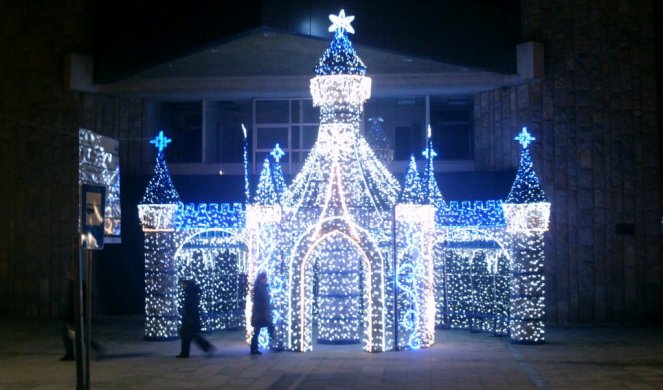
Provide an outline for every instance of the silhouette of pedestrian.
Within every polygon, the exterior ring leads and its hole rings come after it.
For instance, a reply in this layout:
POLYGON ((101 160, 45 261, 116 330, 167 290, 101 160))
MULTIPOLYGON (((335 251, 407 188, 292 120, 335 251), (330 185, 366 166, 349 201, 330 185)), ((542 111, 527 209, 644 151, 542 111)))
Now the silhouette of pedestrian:
POLYGON ((183 312, 182 319, 182 325, 180 329, 181 343, 181 351, 177 358, 188 358, 190 353, 190 347, 192 340, 205 352, 209 355, 213 354, 216 349, 212 344, 199 334, 201 327, 199 312, 200 296, 200 290, 197 284, 192 280, 181 280, 180 284, 184 292, 183 312))
POLYGON ((254 284, 252 313, 251 324, 253 328, 253 333, 250 345, 250 353, 253 355, 260 355, 261 353, 258 348, 258 340, 260 331, 263 327, 267 327, 271 341, 274 339, 274 326, 272 322, 271 313, 270 296, 268 286, 268 280, 265 271, 258 274, 254 284))

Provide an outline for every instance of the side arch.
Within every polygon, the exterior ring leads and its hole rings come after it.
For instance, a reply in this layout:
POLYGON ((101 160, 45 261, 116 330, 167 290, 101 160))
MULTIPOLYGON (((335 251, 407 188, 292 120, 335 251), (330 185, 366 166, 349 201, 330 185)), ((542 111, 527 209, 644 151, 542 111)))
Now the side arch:
POLYGON ((434 258, 436 317, 436 326, 444 328, 467 329, 473 332, 489 332, 501 336, 507 334, 509 325, 510 278, 509 269, 512 258, 508 235, 502 230, 465 227, 439 231, 433 243, 434 258))
MULTIPOLYGON (((178 279, 194 279, 200 288, 200 304, 201 326, 203 330, 238 329, 244 325, 244 310, 247 285, 247 273, 248 248, 243 236, 237 230, 220 228, 210 229, 190 229, 182 232, 174 255, 178 279)), ((177 291, 177 307, 181 306, 181 292, 178 286, 177 291)))

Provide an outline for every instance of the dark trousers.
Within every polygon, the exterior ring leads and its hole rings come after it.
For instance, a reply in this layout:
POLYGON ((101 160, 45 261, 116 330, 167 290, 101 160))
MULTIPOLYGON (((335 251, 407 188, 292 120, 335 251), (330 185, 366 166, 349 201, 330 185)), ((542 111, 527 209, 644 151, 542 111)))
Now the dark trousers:
MULTIPOLYGON (((61 333, 63 344, 65 351, 65 357, 70 358, 74 358, 74 345, 75 331, 73 331, 73 326, 67 322, 63 322, 61 333)), ((103 355, 104 351, 104 348, 94 340, 90 340, 90 346, 92 350, 98 354, 103 355)))
POLYGON ((190 346, 192 341, 197 345, 205 352, 209 352, 212 348, 212 344, 197 332, 193 331, 183 330, 181 337, 181 356, 189 356, 190 352, 190 346))
POLYGON ((74 351, 73 340, 70 336, 70 327, 68 323, 63 321, 62 326, 61 335, 65 352, 65 357, 70 358, 74 358, 74 351))
POLYGON ((253 335, 252 336, 250 345, 251 351, 257 351, 258 349, 258 340, 261 329, 265 327, 268 329, 269 336, 272 341, 274 340, 274 334, 275 332, 274 325, 270 323, 259 327, 254 327, 253 335))

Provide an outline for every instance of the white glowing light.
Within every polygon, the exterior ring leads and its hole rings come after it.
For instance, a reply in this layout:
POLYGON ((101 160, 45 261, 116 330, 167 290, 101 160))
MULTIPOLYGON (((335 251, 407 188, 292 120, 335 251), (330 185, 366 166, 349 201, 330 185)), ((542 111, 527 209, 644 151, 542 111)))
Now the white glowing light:
MULTIPOLYGON (((361 343, 363 350, 375 352, 402 348, 417 349, 434 344, 435 326, 490 332, 496 335, 509 335, 513 342, 536 343, 544 341, 545 292, 543 234, 548 228, 550 208, 534 170, 528 144, 535 139, 524 129, 517 139, 523 146, 518 174, 505 201, 445 202, 434 175, 433 165, 432 130, 428 127, 424 171, 420 178, 414 156, 410 161, 403 188, 372 150, 360 132, 364 102, 371 97, 371 82, 344 31, 354 32, 343 11, 332 19, 335 37, 315 68, 316 76, 310 82, 313 104, 320 107, 320 125, 316 141, 296 178, 287 186, 279 161, 284 156, 278 144, 263 164, 254 199, 249 198, 247 128, 243 126, 246 205, 182 204, 173 185, 160 149, 154 175, 138 210, 145 238, 146 308, 146 337, 165 338, 177 336, 181 298, 176 279, 184 277, 194 279, 202 286, 201 305, 204 329, 211 330, 246 325, 247 342, 251 335, 252 284, 258 272, 267 272, 270 283, 271 305, 276 333, 273 340, 261 333, 259 345, 294 351, 310 351, 318 343, 361 343)), ((153 142, 164 147, 169 143, 164 140, 153 142)))
POLYGON ((330 13, 329 18, 332 24, 329 28, 329 32, 333 32, 337 31, 340 35, 344 31, 354 34, 355 32, 353 28, 350 24, 354 19, 354 16, 346 16, 343 9, 339 12, 339 16, 330 13))
POLYGON ((529 134, 526 127, 523 127, 520 134, 514 138, 516 140, 521 144, 523 148, 527 148, 530 143, 535 140, 537 139, 535 138, 529 134))

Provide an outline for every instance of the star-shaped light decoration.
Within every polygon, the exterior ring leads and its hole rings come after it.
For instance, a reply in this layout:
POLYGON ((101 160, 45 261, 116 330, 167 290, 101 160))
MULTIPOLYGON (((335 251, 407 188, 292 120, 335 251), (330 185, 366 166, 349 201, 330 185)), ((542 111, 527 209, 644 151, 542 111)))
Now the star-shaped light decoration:
POLYGON ((168 143, 172 142, 172 140, 164 136, 163 131, 160 131, 158 136, 149 142, 153 144, 158 148, 159 152, 160 152, 164 151, 162 150, 167 147, 168 143))
POLYGON ((281 158, 285 155, 285 153, 280 147, 278 142, 270 154, 274 159, 277 162, 279 162, 281 158))
POLYGON ((426 148, 422 153, 423 156, 427 159, 431 159, 437 156, 438 155, 431 146, 430 148, 426 148), (429 154, 429 149, 430 151, 430 157, 429 154))
POLYGON ((337 34, 341 34, 345 31, 354 34, 355 32, 353 28, 350 24, 354 19, 354 16, 346 16, 344 11, 345 10, 341 9, 339 15, 330 14, 329 18, 332 24, 329 28, 329 32, 337 31, 337 34))
POLYGON ((523 127, 521 131, 518 136, 517 136, 513 139, 516 140, 524 147, 522 148, 527 148, 530 143, 536 139, 535 137, 534 137, 528 132, 526 127, 523 127))

